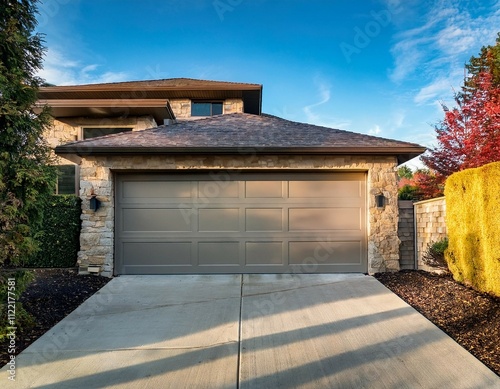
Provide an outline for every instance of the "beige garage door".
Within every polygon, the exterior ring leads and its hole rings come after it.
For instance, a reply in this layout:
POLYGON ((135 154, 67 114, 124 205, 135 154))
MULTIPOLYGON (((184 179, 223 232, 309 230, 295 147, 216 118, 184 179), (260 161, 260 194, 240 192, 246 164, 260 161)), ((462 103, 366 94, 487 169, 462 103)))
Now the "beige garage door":
POLYGON ((147 174, 121 175, 117 176, 115 242, 115 274, 159 274, 206 273, 367 272, 366 220, 366 175, 362 173, 264 173, 212 172, 189 174, 147 174))

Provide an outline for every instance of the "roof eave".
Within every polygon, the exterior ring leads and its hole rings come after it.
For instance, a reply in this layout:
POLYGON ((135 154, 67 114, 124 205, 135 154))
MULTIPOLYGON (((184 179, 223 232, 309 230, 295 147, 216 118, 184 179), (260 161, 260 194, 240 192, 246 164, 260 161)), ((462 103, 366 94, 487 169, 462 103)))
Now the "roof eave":
POLYGON ((120 92, 137 91, 139 85, 142 89, 152 90, 162 90, 166 91, 173 90, 177 91, 192 90, 262 90, 262 84, 236 84, 210 85, 140 85, 135 84, 127 85, 103 84, 64 86, 59 86, 41 87, 39 90, 40 93, 74 92, 96 92, 109 91, 120 92))
POLYGON ((251 154, 268 155, 362 155, 395 156, 398 160, 398 165, 422 154, 426 149, 422 147, 407 147, 395 148, 387 147, 371 148, 353 147, 343 148, 321 147, 250 147, 246 146, 242 147, 94 147, 90 145, 77 144, 73 145, 70 144, 56 147, 55 151, 57 155, 63 156, 68 155, 75 155, 82 157, 93 155, 149 155, 153 154, 160 155, 197 154, 205 154, 247 155, 251 154))

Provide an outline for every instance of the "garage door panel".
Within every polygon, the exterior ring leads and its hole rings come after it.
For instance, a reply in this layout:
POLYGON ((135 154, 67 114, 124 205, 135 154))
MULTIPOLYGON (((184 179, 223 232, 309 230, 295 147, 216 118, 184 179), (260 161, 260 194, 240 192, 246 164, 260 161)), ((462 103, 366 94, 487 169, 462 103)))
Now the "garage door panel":
POLYGON ((122 247, 123 257, 123 266, 130 266, 137 265, 144 266, 168 266, 191 265, 191 258, 192 242, 125 242, 122 247))
POLYGON ((236 181, 199 181, 198 184, 198 197, 207 199, 218 198, 235 199, 239 198, 239 183, 236 181))
POLYGON ((334 242, 325 240, 326 241, 289 241, 289 252, 290 264, 303 264, 312 263, 318 265, 322 265, 361 264, 362 243, 358 241, 338 241, 334 242))
POLYGON ((289 230, 292 231, 319 230, 360 230, 362 226, 361 223, 360 212, 360 208, 289 208, 289 230))
POLYGON ((212 209, 199 209, 198 213, 199 223, 199 232, 236 232, 240 231, 239 220, 239 208, 234 208, 230 209, 226 208, 216 208, 212 209))
POLYGON ((245 198, 260 198, 264 199, 269 198, 283 198, 283 181, 246 181, 245 184, 245 198))
POLYGON ((283 212, 282 208, 247 208, 245 213, 246 231, 251 232, 268 231, 281 232, 283 229, 283 212))
POLYGON ((218 179, 220 173, 129 174, 117 176, 115 236, 116 274, 256 273, 301 271, 312 272, 367 272, 366 215, 366 175, 361 173, 269 173, 223 172, 223 179, 218 179), (306 261, 312 258, 317 262, 311 264, 306 261))
POLYGON ((123 224, 122 226, 123 232, 156 232, 160 231, 171 232, 188 232, 192 230, 192 224, 189 216, 189 209, 182 209, 176 208, 172 209, 166 208, 164 209, 122 209, 122 216, 123 224))
POLYGON ((198 242, 198 265, 203 266, 231 266, 238 267, 239 263, 238 258, 240 257, 239 252, 239 248, 240 246, 238 242, 231 242, 222 241, 218 242, 198 242))
POLYGON ((356 197, 358 198, 362 196, 360 183, 356 181, 291 181, 289 184, 289 198, 308 198, 312 199, 321 198, 351 198, 356 197))
POLYGON ((283 242, 246 242, 245 247, 245 265, 259 265, 263 266, 280 265, 284 265, 283 254, 283 242))
POLYGON ((151 181, 147 182, 141 181, 124 181, 122 187, 121 192, 123 199, 136 199, 140 201, 144 201, 149 199, 166 198, 180 198, 182 199, 191 198, 192 192, 191 183, 188 181, 151 181))

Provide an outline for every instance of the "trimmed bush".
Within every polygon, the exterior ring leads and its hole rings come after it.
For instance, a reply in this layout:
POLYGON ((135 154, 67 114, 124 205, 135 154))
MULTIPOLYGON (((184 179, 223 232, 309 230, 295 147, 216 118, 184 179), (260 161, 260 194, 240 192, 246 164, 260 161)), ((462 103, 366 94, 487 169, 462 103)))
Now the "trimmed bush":
POLYGON ((447 223, 449 246, 445 253, 446 260, 455 280, 471 286, 480 291, 500 296, 500 218, 498 214, 500 207, 500 162, 495 162, 479 168, 465 170, 454 174, 446 180, 445 193, 447 205, 447 223))
POLYGON ((46 205, 43 214, 43 224, 40 230, 36 232, 36 237, 40 244, 40 248, 38 252, 30 258, 23 262, 23 266, 28 267, 72 267, 76 265, 77 255, 79 248, 79 238, 81 227, 80 214, 81 216, 81 199, 74 195, 54 195, 46 205))

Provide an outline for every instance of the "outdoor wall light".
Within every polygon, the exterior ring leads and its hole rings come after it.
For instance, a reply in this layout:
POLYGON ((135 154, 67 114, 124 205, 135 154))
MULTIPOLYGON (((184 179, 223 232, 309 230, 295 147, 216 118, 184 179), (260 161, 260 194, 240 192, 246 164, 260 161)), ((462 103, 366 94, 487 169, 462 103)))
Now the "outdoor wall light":
POLYGON ((385 198, 383 194, 377 194, 379 195, 375 195, 375 200, 377 208, 384 208, 385 206, 385 198))
POLYGON ((96 211, 99 209, 101 203, 97 198, 95 194, 92 194, 89 201, 89 208, 93 211, 95 212, 96 211))

